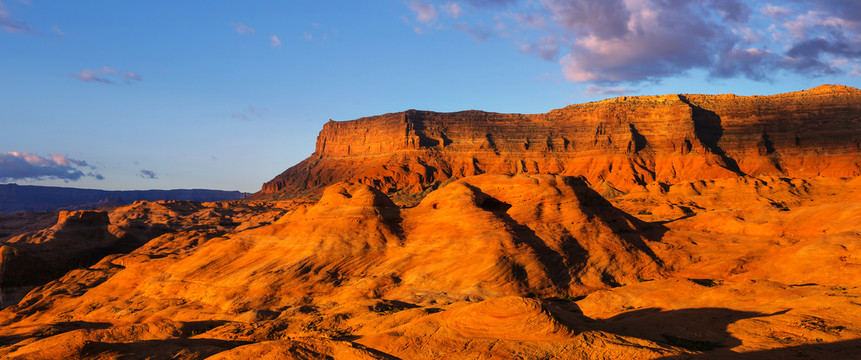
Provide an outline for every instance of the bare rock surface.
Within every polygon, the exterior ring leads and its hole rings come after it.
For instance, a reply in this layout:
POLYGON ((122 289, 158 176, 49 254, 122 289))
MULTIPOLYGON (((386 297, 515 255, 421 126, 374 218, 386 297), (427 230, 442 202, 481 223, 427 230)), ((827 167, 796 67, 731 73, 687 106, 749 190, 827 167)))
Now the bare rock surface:
POLYGON ((413 195, 425 193, 449 179, 481 174, 554 174, 582 176, 598 191, 624 193, 654 182, 674 184, 679 182, 766 175, 802 178, 819 176, 846 177, 861 175, 861 119, 861 90, 844 86, 824 85, 810 90, 769 96, 705 95, 673 95, 626 97, 570 106, 543 114, 505 114, 470 111, 447 113, 414 110, 326 124, 318 136, 316 150, 311 156, 263 185, 257 198, 289 198, 307 196, 339 181, 364 183, 390 194, 413 195))
POLYGON ((797 93, 760 97, 690 95, 617 99, 575 106, 541 115, 403 113, 326 125, 313 158, 290 170, 269 195, 302 195, 291 201, 211 203, 178 201, 142 202, 103 210, 34 215, 30 225, 22 217, 0 217, 0 226, 7 232, 0 247, 0 286, 19 298, 0 311, 0 357, 14 359, 72 358, 286 359, 856 359, 861 351, 861 183, 857 170, 858 90, 828 86, 797 93), (470 151, 474 173, 460 172, 456 159, 470 151), (468 141, 475 128, 494 128, 468 141), (507 168, 509 160, 530 170, 507 168), (557 134, 540 143, 537 135, 557 134), (631 147, 618 144, 629 135, 631 147), (404 129, 388 125, 403 120, 404 129), (404 135, 403 145, 391 139, 404 135))

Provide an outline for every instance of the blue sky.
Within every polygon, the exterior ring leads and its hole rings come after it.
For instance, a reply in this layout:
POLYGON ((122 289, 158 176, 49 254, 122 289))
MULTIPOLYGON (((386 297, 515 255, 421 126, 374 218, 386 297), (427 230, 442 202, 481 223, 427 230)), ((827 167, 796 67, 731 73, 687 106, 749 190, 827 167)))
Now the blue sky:
POLYGON ((36 184, 109 189, 198 188, 257 191, 260 185, 312 153, 317 132, 328 119, 343 120, 409 109, 448 111, 472 109, 500 112, 539 113, 571 104, 618 96, 687 93, 769 94, 800 90, 826 83, 861 86, 861 1, 612 0, 272 1, 92 1, 0 0, 0 183, 36 184))

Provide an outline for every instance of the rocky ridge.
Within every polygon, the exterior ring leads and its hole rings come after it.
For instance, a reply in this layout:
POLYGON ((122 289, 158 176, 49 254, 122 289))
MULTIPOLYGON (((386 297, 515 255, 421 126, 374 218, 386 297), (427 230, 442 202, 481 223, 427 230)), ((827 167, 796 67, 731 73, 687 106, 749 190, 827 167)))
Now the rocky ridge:
MULTIPOLYGON (((499 359, 735 359, 855 359, 861 350, 861 176, 851 175, 861 156, 851 147, 858 119, 853 89, 828 87, 773 97, 667 96, 671 111, 656 105, 652 126, 686 106, 692 117, 720 116, 720 132, 701 123, 688 132, 652 131, 630 114, 616 128, 638 129, 630 151, 620 155, 609 150, 622 135, 607 124, 604 143, 592 152, 600 183, 586 175, 537 173, 452 175, 426 185, 403 178, 353 178, 362 165, 347 163, 356 149, 324 141, 316 172, 297 172, 297 190, 282 189, 284 196, 316 195, 316 201, 201 203, 183 201, 145 202, 94 211, 33 215, 29 225, 21 215, 1 216, 0 284, 30 284, 20 300, 0 311, 0 357, 14 359, 68 358, 73 359, 135 358, 388 359, 487 358, 499 359), (652 158, 656 179, 645 177, 626 187, 606 179, 619 169, 617 161, 652 158), (785 97, 804 104, 804 116, 758 110, 754 119, 732 109, 762 109, 785 97), (336 176, 310 187, 302 184, 321 173, 365 181, 338 181, 336 176), (656 152, 680 144, 683 154, 656 152), (672 180, 658 181, 658 174, 675 174, 672 180), (799 128, 814 136, 792 135, 799 128), (394 201, 416 193, 411 202, 394 201), (847 131, 829 131, 837 123, 847 131), (50 275, 33 282, 35 274, 50 275)), ((463 141, 447 132, 436 145, 410 150, 392 150, 376 158, 373 152, 401 146, 381 139, 376 151, 354 156, 371 167, 370 177, 394 160, 405 165, 386 174, 413 174, 419 159, 447 164, 460 153, 445 151, 463 141)), ((518 148, 496 135, 480 156, 561 160, 555 150, 535 151, 534 143, 518 148)), ((575 107, 606 108, 605 103, 627 109, 632 100, 619 98, 575 107)), ((558 161, 565 166, 587 160, 579 155, 558 161)), ((497 127, 526 125, 499 120, 497 127)), ((593 121, 607 123, 606 112, 593 121)), ((356 126, 355 121, 326 126, 356 126)))
POLYGON ((340 122, 331 121, 325 124, 317 139, 316 150, 311 156, 263 185, 258 198, 290 198, 320 191, 323 187, 342 181, 367 184, 388 193, 416 194, 432 190, 449 179, 486 173, 501 174, 554 174, 584 177, 594 188, 602 192, 627 192, 654 182, 673 184, 680 182, 745 176, 772 175, 798 178, 820 176, 850 177, 861 174, 861 123, 861 90, 844 86, 824 85, 810 90, 769 96, 704 95, 675 95, 624 97, 570 106, 544 114, 524 115, 469 111, 446 113, 413 110, 340 122))

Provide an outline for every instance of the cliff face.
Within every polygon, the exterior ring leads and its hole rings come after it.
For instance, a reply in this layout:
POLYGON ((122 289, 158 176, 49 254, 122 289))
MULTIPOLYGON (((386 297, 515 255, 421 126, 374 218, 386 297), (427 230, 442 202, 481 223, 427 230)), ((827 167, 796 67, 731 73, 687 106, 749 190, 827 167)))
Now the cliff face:
POLYGON ((364 183, 386 192, 418 193, 444 180, 485 173, 508 174, 526 173, 582 176, 595 188, 606 192, 627 191, 656 181, 664 183, 754 175, 775 175, 795 177, 831 176, 842 177, 861 175, 861 91, 851 87, 827 85, 804 91, 770 96, 702 95, 677 95, 626 97, 570 106, 543 114, 503 114, 472 111, 445 113, 412 110, 342 122, 329 121, 319 133, 315 154, 264 184, 258 196, 290 195, 311 191, 341 181, 364 183))

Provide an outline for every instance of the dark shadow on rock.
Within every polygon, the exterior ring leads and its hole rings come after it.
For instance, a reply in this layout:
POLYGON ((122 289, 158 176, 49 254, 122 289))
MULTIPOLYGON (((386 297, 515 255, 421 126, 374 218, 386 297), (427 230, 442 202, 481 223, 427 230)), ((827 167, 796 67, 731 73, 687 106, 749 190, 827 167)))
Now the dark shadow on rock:
POLYGON ((646 137, 641 134, 636 128, 634 124, 629 124, 630 129, 632 137, 633 149, 629 149, 636 153, 644 149, 648 143, 646 137))
POLYGON ((663 360, 719 360, 759 360, 782 359, 816 359, 839 360, 856 360, 861 358, 861 339, 854 339, 827 343, 815 343, 772 349, 738 353, 726 348, 723 348, 697 354, 689 354, 673 356, 661 358, 663 360))
POLYGON ((368 189, 372 192, 374 197, 372 206, 376 209, 383 222, 396 237, 401 241, 405 238, 405 234, 401 224, 403 220, 401 214, 400 208, 388 196, 378 189, 371 187, 368 189))
MULTIPOLYGON (((613 334, 653 341, 660 344, 684 349, 696 353, 681 355, 670 359, 699 359, 701 355, 730 355, 737 354, 729 350, 743 343, 727 331, 729 325, 740 320, 784 314, 787 310, 770 314, 757 312, 741 311, 724 308, 697 308, 673 310, 664 310, 657 308, 638 309, 622 313, 607 319, 592 319, 584 316, 574 301, 565 302, 558 299, 548 299, 543 302, 546 309, 574 331, 597 330, 613 334)), ((732 358, 716 356, 715 359, 732 358)), ((774 356, 775 359, 787 357, 774 356)))
POLYGON ((774 154, 776 151, 774 147, 774 143, 766 132, 762 132, 761 139, 757 144, 762 150, 760 155, 767 155, 774 154))
POLYGON ((420 306, 417 305, 397 300, 392 300, 382 299, 376 302, 373 306, 369 306, 369 310, 380 313, 388 314, 398 312, 403 310, 416 308, 420 306))
POLYGON ((350 346, 361 350, 366 351, 382 359, 387 360, 403 360, 400 358, 392 355, 378 350, 373 348, 368 347, 362 344, 353 342, 351 341, 350 346))
POLYGON ((654 224, 663 225, 669 223, 689 218, 694 216, 697 214, 689 213, 691 214, 686 214, 674 219, 662 221, 658 221, 652 223, 654 224))
POLYGON ((668 360, 691 359, 695 360, 706 359, 836 359, 845 360, 861 358, 861 339, 856 339, 827 343, 815 343, 765 350, 740 353, 730 350, 741 345, 742 341, 728 332, 729 325, 745 319, 763 318, 785 314, 792 309, 768 313, 735 310, 726 308, 695 308, 672 310, 664 310, 657 308, 638 309, 622 313, 607 319, 594 319, 584 316, 577 303, 579 298, 550 298, 542 300, 542 306, 559 321, 567 326, 571 331, 578 332, 597 330, 612 334, 654 341, 661 345, 684 349, 690 353, 664 357, 668 360))
POLYGON ((38 329, 34 332, 18 335, 0 337, 0 347, 11 345, 26 339, 36 338, 40 339, 49 337, 76 330, 82 329, 99 330, 109 328, 114 325, 110 323, 102 322, 73 321, 66 321, 52 324, 38 329))
POLYGON ((636 337, 687 349, 693 351, 702 351, 720 348, 730 348, 741 345, 741 341, 734 337, 726 330, 728 325, 743 319, 776 315, 754 312, 740 311, 723 308, 702 308, 684 309, 664 311, 657 308, 645 308, 626 312, 605 320, 599 320, 595 325, 597 329, 621 335, 636 337))
POLYGON ((234 341, 211 339, 167 339, 165 340, 144 340, 135 342, 123 343, 91 342, 86 343, 80 351, 80 355, 85 358, 137 358, 143 354, 146 354, 145 358, 161 358, 170 359, 182 355, 186 357, 191 354, 195 354, 194 358, 204 358, 249 343, 244 341, 234 341))
POLYGON ((180 330, 184 336, 193 336, 204 333, 222 325, 228 323, 228 321, 220 320, 204 320, 202 321, 196 321, 184 322, 180 330))
MULTIPOLYGON (((475 196, 477 206, 494 214, 511 232, 515 240, 530 247, 543 265, 545 274, 557 288, 568 289, 573 281, 571 273, 582 269, 589 255, 588 251, 580 245, 579 241, 569 234, 567 239, 563 239, 561 252, 550 248, 542 238, 537 235, 533 229, 514 220, 507 212, 512 206, 485 193, 479 188, 466 184, 475 196)), ((644 240, 658 241, 668 229, 662 225, 647 223, 617 208, 587 185, 585 181, 575 177, 564 177, 565 184, 572 188, 584 214, 590 218, 597 218, 610 227, 614 234, 646 255, 660 267, 664 264, 644 240)), ((615 279, 607 278, 608 283, 618 285, 615 279)), ((525 271, 517 280, 525 280, 525 271)), ((518 274, 520 269, 514 267, 514 275, 518 274)))
POLYGON ((437 139, 426 135, 427 128, 426 123, 427 114, 423 111, 411 110, 404 111, 404 121, 407 125, 407 129, 413 131, 415 135, 419 138, 418 144, 420 148, 427 148, 441 145, 441 139, 437 139))
MULTIPOLYGON (((558 289, 568 289, 572 280, 572 278, 568 270, 568 263, 563 255, 556 251, 549 248, 545 242, 531 228, 516 221, 506 212, 511 206, 511 205, 494 198, 483 192, 478 188, 468 184, 464 184, 475 194, 477 205, 483 209, 492 213, 501 221, 502 221, 511 232, 516 242, 525 244, 530 247, 538 258, 543 267, 545 274, 553 283, 558 289)), ((517 279, 521 281, 525 281, 525 279, 517 279)), ((519 272, 515 271, 515 275, 519 272)))
POLYGON ((724 150, 719 145, 719 141, 723 135, 723 129, 720 116, 714 112, 695 105, 688 100, 685 96, 679 95, 680 100, 689 105, 692 109, 692 116, 695 134, 697 138, 708 151, 720 157, 725 164, 727 169, 732 171, 741 176, 746 175, 741 170, 736 160, 728 156, 724 150))
POLYGON ((628 213, 617 208, 597 192, 588 186, 584 180, 574 177, 565 177, 566 183, 572 187, 581 205, 581 209, 587 216, 600 218, 611 227, 614 233, 647 255, 659 265, 663 265, 662 261, 654 252, 643 239, 643 237, 651 241, 660 241, 664 233, 669 229, 660 224, 654 224, 643 221, 628 213))
POLYGON ((98 322, 76 321, 70 321, 66 322, 62 322, 54 324, 50 327, 54 332, 59 333, 80 329, 105 329, 109 328, 113 326, 113 324, 105 322, 98 322))

